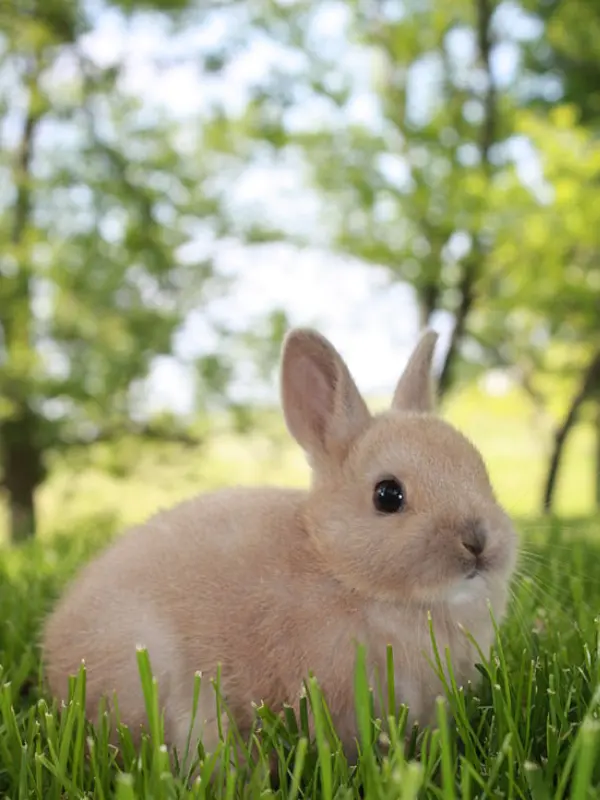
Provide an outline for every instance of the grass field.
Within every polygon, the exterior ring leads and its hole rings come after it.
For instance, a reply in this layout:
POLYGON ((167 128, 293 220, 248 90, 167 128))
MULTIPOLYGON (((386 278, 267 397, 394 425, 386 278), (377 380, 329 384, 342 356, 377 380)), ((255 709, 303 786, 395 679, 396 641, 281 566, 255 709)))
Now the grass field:
MULTIPOLYGON (((482 398, 475 392, 466 394, 446 412, 482 448, 501 499, 516 516, 522 539, 522 555, 511 608, 490 661, 482 653, 481 684, 467 691, 447 686, 448 709, 439 704, 439 730, 424 732, 419 761, 404 751, 404 709, 390 709, 386 719, 371 721, 369 691, 358 662, 356 692, 362 754, 357 768, 349 768, 326 721, 316 688, 311 695, 318 723, 315 741, 308 741, 302 720, 278 722, 263 708, 258 763, 247 772, 230 773, 215 767, 213 758, 203 760, 201 781, 189 787, 171 771, 158 726, 137 755, 123 730, 120 766, 107 742, 106 721, 92 729, 81 715, 81 684, 74 685, 74 700, 61 716, 42 689, 37 643, 41 620, 76 569, 113 536, 119 527, 193 492, 225 483, 300 483, 307 475, 299 454, 280 443, 282 429, 274 422, 273 436, 257 435, 244 442, 227 435, 197 454, 173 451, 131 453, 136 469, 130 477, 106 476, 99 464, 109 455, 98 453, 96 466, 79 469, 60 464, 41 497, 42 536, 20 550, 0 549, 0 796, 10 798, 174 798, 181 797, 394 798, 439 797, 576 798, 600 798, 600 725, 597 720, 600 703, 600 520, 589 516, 592 494, 590 436, 584 427, 573 441, 560 485, 559 505, 562 521, 536 521, 545 446, 542 434, 515 398, 482 398), (263 767, 273 752, 278 754, 280 786, 270 785, 263 767)), ((152 718, 152 684, 141 656, 141 664, 152 718)))

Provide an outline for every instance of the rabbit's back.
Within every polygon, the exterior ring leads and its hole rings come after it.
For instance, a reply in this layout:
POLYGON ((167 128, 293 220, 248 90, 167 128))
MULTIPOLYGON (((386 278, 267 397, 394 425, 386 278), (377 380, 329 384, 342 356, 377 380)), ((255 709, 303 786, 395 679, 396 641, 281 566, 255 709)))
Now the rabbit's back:
POLYGON ((194 672, 203 671, 210 677, 220 662, 226 680, 239 683, 241 674, 255 689, 274 677, 263 659, 255 658, 257 638, 271 645, 271 651, 276 657, 285 623, 281 621, 282 606, 295 605, 292 577, 302 580, 306 564, 299 568, 302 547, 289 546, 298 534, 298 516, 302 492, 270 489, 233 489, 195 498, 152 518, 144 525, 129 531, 83 570, 49 618, 42 638, 46 676, 53 694, 66 700, 69 675, 76 674, 83 659, 87 669, 87 714, 94 719, 101 697, 117 692, 121 718, 131 726, 144 722, 143 701, 137 663, 137 646, 147 647, 163 703, 183 690, 191 706, 194 672))

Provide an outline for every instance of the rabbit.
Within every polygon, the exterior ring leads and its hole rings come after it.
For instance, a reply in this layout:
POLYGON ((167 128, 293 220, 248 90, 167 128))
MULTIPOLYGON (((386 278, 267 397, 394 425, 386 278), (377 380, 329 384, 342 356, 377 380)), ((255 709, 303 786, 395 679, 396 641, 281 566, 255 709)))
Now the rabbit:
POLYGON ((206 751, 214 751, 231 718, 241 733, 250 731, 260 701, 279 713, 287 705, 297 712, 305 678, 314 673, 345 751, 356 758, 357 727, 354 703, 354 674, 357 642, 365 646, 370 680, 385 680, 387 646, 393 647, 397 701, 409 706, 409 724, 435 724, 435 700, 444 690, 431 665, 430 614, 440 654, 449 647, 456 682, 462 686, 476 677, 477 652, 464 631, 470 632, 484 652, 492 645, 494 631, 488 602, 498 623, 503 619, 516 558, 517 531, 495 497, 481 454, 463 435, 435 415, 430 365, 438 335, 429 329, 419 340, 396 387, 389 411, 371 414, 340 354, 326 338, 312 329, 296 328, 287 333, 282 349, 281 396, 286 427, 306 454, 312 473, 309 489, 230 487, 187 500, 122 536, 83 569, 49 617, 42 638, 44 671, 51 693, 65 701, 69 679, 85 661, 87 677, 86 713, 93 722, 102 698, 118 697, 120 718, 137 738, 147 722, 135 648, 146 646, 158 687, 167 747, 183 755, 190 731, 193 749, 201 739, 206 751), (211 679, 220 664, 222 698, 228 709, 219 719, 211 679), (203 673, 198 714, 192 719, 194 675, 203 673))

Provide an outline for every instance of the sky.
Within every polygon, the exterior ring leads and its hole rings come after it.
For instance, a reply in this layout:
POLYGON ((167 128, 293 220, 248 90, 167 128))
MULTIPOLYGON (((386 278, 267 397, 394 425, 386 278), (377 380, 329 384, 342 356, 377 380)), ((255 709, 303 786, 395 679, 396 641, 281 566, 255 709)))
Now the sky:
MULTIPOLYGON (((398 284, 390 287, 383 271, 312 251, 299 253, 285 247, 277 247, 259 263, 242 249, 228 249, 220 259, 223 270, 237 277, 234 290, 216 310, 222 321, 250 322, 274 307, 284 307, 293 325, 314 325, 331 338, 348 363, 361 389, 368 393, 390 392, 414 345, 418 331, 417 314, 410 288, 398 284)), ((98 62, 105 65, 124 58, 126 64, 125 87, 149 106, 182 122, 206 109, 216 95, 232 111, 242 108, 246 85, 266 72, 274 62, 286 57, 293 68, 293 59, 264 38, 246 42, 245 50, 219 81, 202 76, 197 59, 186 57, 216 43, 229 33, 225 15, 213 14, 209 23, 190 27, 173 39, 168 38, 156 23, 145 17, 127 25, 115 12, 100 11, 95 30, 86 37, 82 46, 98 62)), ((333 2, 318 24, 318 32, 330 52, 337 52, 356 79, 356 94, 350 113, 355 119, 376 124, 376 113, 369 87, 372 64, 365 62, 363 54, 352 50, 344 38, 344 4, 333 2)), ((190 410, 193 399, 192 386, 184 368, 173 359, 158 359, 150 380, 149 405, 153 411, 167 406, 182 413, 190 410)), ((288 216, 295 214, 301 192, 297 176, 288 170, 266 173, 252 173, 238 189, 240 197, 267 196, 273 210, 288 216)), ((187 357, 202 350, 205 327, 200 316, 192 314, 177 339, 177 353, 187 357)), ((493 68, 499 83, 510 81, 517 64, 516 47, 509 42, 498 49, 493 68)), ((435 71, 425 67, 418 76, 420 91, 413 112, 416 117, 425 110, 436 81, 435 71)), ((509 3, 503 24, 526 37, 536 33, 509 3)), ((441 335, 438 357, 442 355, 451 329, 451 321, 443 316, 434 323, 441 335)), ((309 125, 320 108, 303 108, 299 125, 309 125)), ((522 170, 536 172, 529 153, 521 153, 522 170)), ((456 59, 466 56, 469 42, 456 41, 456 59)), ((309 198, 302 198, 302 208, 311 213, 309 198)))

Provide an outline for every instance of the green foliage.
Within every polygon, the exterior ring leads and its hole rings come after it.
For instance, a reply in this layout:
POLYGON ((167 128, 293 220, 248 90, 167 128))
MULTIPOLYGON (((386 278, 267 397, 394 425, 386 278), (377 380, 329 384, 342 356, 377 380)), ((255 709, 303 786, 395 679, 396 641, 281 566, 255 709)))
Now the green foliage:
MULTIPOLYGON (((322 3, 257 3, 254 18, 255 27, 296 58, 285 59, 252 87, 251 99, 242 116, 228 123, 221 115, 213 128, 213 146, 248 161, 253 139, 258 153, 287 158, 302 152, 307 183, 322 200, 319 230, 306 230, 304 240, 313 244, 324 231, 331 248, 387 269, 391 279, 404 281, 414 287, 423 326, 440 313, 453 314, 456 331, 447 362, 459 355, 478 364, 517 364, 520 371, 541 370, 547 339, 593 343, 591 320, 599 308, 596 182, 597 160, 595 137, 581 124, 583 105, 592 102, 593 89, 595 8, 564 2, 516 5, 482 0, 449 3, 405 4, 397 14, 387 4, 322 3), (543 60, 543 69, 554 78, 554 98, 563 97, 563 104, 536 116, 544 83, 530 83, 533 53, 543 60), (514 74, 500 76, 493 64, 507 51, 515 54, 514 74), (522 165, 525 158, 542 169, 538 180, 525 180, 522 165), (589 90, 573 95, 569 82, 586 73, 589 90), (302 109, 310 109, 310 122, 302 121, 302 109)), ((461 375, 450 362, 442 374, 442 391, 461 375)), ((245 234, 253 241, 260 226, 255 220, 245 234)), ((295 239, 299 234, 282 229, 279 236, 295 239)), ((267 223, 264 238, 276 235, 267 223)))
MULTIPOLYGON (((540 389, 560 347, 571 347, 567 367, 576 385, 599 347, 597 318, 600 299, 597 182, 599 160, 596 131, 599 114, 594 78, 600 67, 594 44, 599 17, 595 6, 553 1, 542 4, 471 0, 393 5, 346 2, 229 2, 216 9, 190 0, 121 0, 108 4, 115 13, 152 18, 163 32, 223 19, 225 34, 203 46, 198 63, 210 80, 225 76, 228 66, 257 38, 280 48, 274 67, 251 81, 245 108, 233 117, 217 101, 185 152, 173 124, 126 93, 122 63, 101 67, 86 56, 82 37, 94 28, 95 18, 88 4, 54 0, 1 6, 0 105, 7 128, 0 166, 5 191, 0 206, 1 269, 0 294, 0 470, 10 502, 15 535, 33 530, 32 499, 55 452, 128 433, 184 437, 175 418, 145 427, 135 423, 152 359, 172 353, 174 337, 188 311, 202 311, 226 283, 218 283, 209 248, 188 244, 231 235, 253 245, 282 240, 322 246, 386 270, 390 279, 413 286, 421 326, 445 317, 454 324, 440 379, 440 394, 488 366, 509 366, 540 405, 552 402, 540 389), (257 202, 244 209, 226 196, 241 173, 257 164, 296 167, 319 206, 314 223, 304 224, 302 214, 279 223, 257 202), (523 152, 539 167, 539 175, 524 179, 523 152), (512 74, 497 69, 507 52, 515 60, 512 74), (554 108, 544 105, 551 87, 554 108)), ((240 431, 252 428, 253 410, 230 396, 234 381, 271 382, 287 320, 279 310, 268 321, 252 321, 250 331, 215 329, 214 346, 195 363, 198 408, 207 413, 229 404, 240 431)))
POLYGON ((560 104, 546 118, 530 113, 521 112, 517 130, 536 146, 541 170, 539 191, 541 198, 523 187, 516 174, 508 175, 492 196, 498 223, 498 237, 483 284, 488 301, 472 318, 472 330, 490 353, 495 353, 500 363, 526 365, 529 358, 535 363, 536 382, 541 382, 546 371, 558 368, 559 372, 578 374, 582 365, 600 346, 600 330, 597 323, 600 304, 600 221, 596 199, 600 152, 596 136, 577 125, 574 108, 560 104), (554 354, 567 345, 566 358, 556 359, 554 354))
MULTIPOLYGON (((245 163, 253 151, 262 158, 302 160, 306 184, 320 200, 318 223, 303 232, 305 239, 386 269, 391 281, 404 281, 415 290, 421 327, 446 316, 454 327, 441 373, 440 393, 492 365, 510 368, 541 407, 551 402, 540 389, 558 347, 573 347, 569 370, 576 378, 576 391, 563 411, 568 432, 583 405, 599 391, 585 376, 599 347, 597 322, 600 305, 598 218, 598 79, 600 61, 595 43, 600 18, 597 5, 562 1, 514 4, 492 0, 390 4, 336 3, 322 2, 257 3, 253 21, 258 29, 286 52, 264 79, 256 81, 244 113, 227 126, 222 115, 215 123, 212 142, 230 158, 235 151, 245 163)), ((253 220, 244 233, 250 242, 260 238, 260 221, 253 220)), ((294 241, 304 238, 293 226, 282 226, 279 236, 294 241)), ((277 236, 270 222, 263 225, 265 240, 277 236)))
MULTIPOLYGON (((176 143, 177 130, 157 113, 140 108, 139 101, 124 90, 122 63, 101 67, 85 54, 81 37, 93 27, 86 4, 56 1, 45 3, 2 5, 0 49, 1 105, 7 125, 0 160, 4 196, 0 204, 1 271, 0 292, 0 470, 11 508, 14 537, 30 535, 34 527, 33 493, 44 478, 48 456, 55 450, 142 430, 131 421, 139 414, 144 381, 154 357, 172 353, 174 336, 189 310, 201 310, 207 289, 214 281, 213 264, 198 245, 193 258, 182 249, 202 233, 198 218, 209 228, 218 203, 204 188, 209 169, 204 161, 189 158, 176 143)), ((187 3, 124 3, 128 10, 177 11, 187 3)), ((144 433, 172 435, 181 423, 167 427, 163 424, 142 429, 144 433)))
POLYGON ((595 3, 570 3, 565 0, 548 0, 541 4, 527 0, 526 4, 544 25, 543 36, 526 50, 526 65, 536 74, 539 90, 538 104, 552 105, 558 92, 566 102, 575 104, 579 110, 582 121, 587 124, 591 123, 597 126, 600 119, 600 58, 598 54, 597 42, 600 35, 600 11, 595 3), (543 89, 550 82, 550 91, 543 89))
MULTIPOLYGON (((502 145, 513 130, 514 103, 508 93, 500 96, 490 64, 497 48, 512 39, 495 25, 495 2, 461 2, 405 5, 401 14, 393 14, 387 5, 323 3, 263 4, 256 13, 257 25, 296 57, 286 73, 286 60, 253 88, 251 100, 240 118, 236 120, 240 158, 247 159, 249 139, 258 141, 257 153, 274 152, 288 157, 302 152, 308 185, 317 191, 323 203, 318 230, 305 231, 306 242, 324 234, 331 248, 388 270, 391 280, 403 280, 415 288, 422 325, 441 312, 455 314, 458 332, 447 361, 452 361, 467 330, 467 321, 474 305, 485 304, 483 285, 488 267, 488 252, 494 248, 497 222, 489 197, 510 160, 502 145), (329 13, 339 18, 340 38, 323 32, 323 20, 329 13), (300 117, 304 108, 317 109, 308 125, 300 117), (359 115, 357 105, 360 99, 367 109, 359 115)), ((223 120, 219 118, 213 139, 218 147, 223 120)), ((222 148, 228 153, 236 148, 230 134, 222 148)), ((275 236, 271 226, 266 225, 266 237, 275 236)), ((255 222, 247 236, 257 237, 255 222)), ((299 236, 282 230, 280 236, 299 236)))
MULTIPOLYGON (((36 120, 36 135, 31 137, 32 159, 27 180, 28 211, 17 236, 2 249, 7 278, 2 282, 0 302, 4 310, 5 346, 10 355, 1 377, 7 397, 39 407, 45 400, 61 401, 66 407, 57 418, 71 429, 83 420, 103 424, 129 412, 131 383, 145 374, 152 356, 170 352, 174 331, 211 272, 204 262, 182 263, 177 250, 191 238, 185 219, 202 207, 196 191, 203 174, 193 172, 172 144, 172 131, 153 120, 150 126, 139 118, 135 102, 118 91, 118 73, 84 72, 72 86, 52 86, 52 93, 65 92, 60 109, 43 88, 55 61, 34 77, 47 111, 36 120), (44 314, 33 317, 32 305, 37 294, 46 307, 44 314), (72 145, 67 151, 59 143, 72 138, 72 145), (106 112, 93 111, 96 104, 106 112)), ((0 222, 6 233, 14 227, 15 207, 7 207, 0 222)), ((14 151, 4 153, 6 171, 17 156, 14 151)))
MULTIPOLYGON (((119 725, 119 753, 108 743, 109 721, 103 713, 92 727, 84 718, 85 671, 73 678, 70 703, 60 711, 44 689, 36 640, 43 618, 74 571, 104 545, 112 521, 91 519, 78 525, 77 532, 27 544, 24 548, 3 553, 0 571, 0 794, 10 797, 89 797, 98 798, 177 797, 316 797, 425 798, 567 798, 595 797, 600 790, 598 712, 599 699, 598 625, 593 610, 599 599, 600 565, 595 520, 582 521, 578 526, 524 524, 521 564, 509 617, 501 628, 491 659, 481 653, 481 677, 478 687, 457 687, 445 653, 437 651, 430 667, 443 677, 446 705, 439 701, 437 729, 410 732, 406 727, 407 709, 386 696, 382 718, 373 715, 373 686, 369 685, 362 648, 357 651, 355 693, 361 755, 356 769, 345 761, 316 679, 309 680, 299 719, 288 711, 280 718, 261 705, 257 709, 257 728, 247 743, 230 730, 214 754, 206 754, 201 746, 180 769, 163 747, 163 731, 151 663, 143 650, 137 656, 151 725, 137 754, 127 728, 119 725), (249 761, 249 767, 225 768, 237 746, 249 761), (269 783, 268 766, 272 758, 277 765, 278 784, 269 783), (201 780, 186 787, 185 778, 197 766, 201 780), (315 719, 314 739, 306 726, 309 714, 315 719)), ((393 675, 393 652, 388 652, 388 672, 393 675)), ((196 678, 194 695, 198 696, 201 678, 196 678)))
POLYGON ((181 12, 189 9, 191 5, 190 0, 112 0, 110 4, 129 14, 132 14, 140 11, 159 12, 167 13, 176 15, 181 12))

